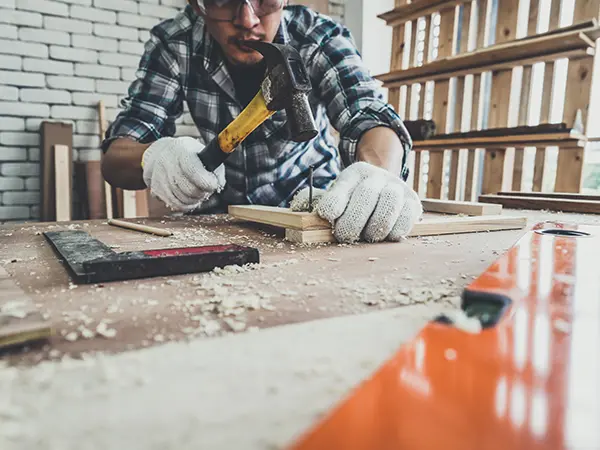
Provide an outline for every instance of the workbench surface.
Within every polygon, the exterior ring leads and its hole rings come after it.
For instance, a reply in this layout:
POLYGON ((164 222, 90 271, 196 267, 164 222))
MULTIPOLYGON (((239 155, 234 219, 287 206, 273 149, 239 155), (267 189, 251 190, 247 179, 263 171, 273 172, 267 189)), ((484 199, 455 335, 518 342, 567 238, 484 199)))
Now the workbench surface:
MULTIPOLYGON (((50 443, 74 442, 81 448, 277 448, 304 430, 436 314, 459 304, 460 291, 521 237, 526 230, 485 232, 409 239, 399 243, 340 245, 336 244, 300 245, 283 241, 283 230, 244 222, 225 215, 135 220, 174 231, 174 236, 162 238, 110 226, 102 221, 12 224, 0 226, 0 263, 50 320, 56 333, 46 345, 0 354, 0 390, 7 389, 17 410, 0 406, 0 417, 13 417, 18 429, 5 428, 0 437, 3 448, 29 443, 37 448, 51 448, 50 443), (231 243, 258 247, 262 261, 258 266, 172 277, 76 286, 41 232, 62 229, 82 229, 120 251, 231 243), (117 335, 103 336, 94 333, 101 321, 117 335), (61 414, 47 414, 59 401, 61 414), (18 373, 2 367, 2 363, 18 366, 18 373), (230 319, 223 322, 215 310, 230 319), (81 438, 90 445, 81 447, 81 438), (139 352, 130 350, 152 347, 139 352)), ((503 214, 528 216, 528 228, 540 221, 600 224, 599 216, 506 210, 503 214)))
MULTIPOLYGON (((110 226, 103 220, 62 223, 27 223, 0 226, 0 262, 16 282, 34 301, 51 322, 56 334, 45 347, 29 349, 22 355, 8 355, 13 361, 33 362, 45 358, 98 350, 116 352, 155 345, 165 341, 199 336, 216 335, 237 330, 258 328, 421 303, 427 304, 433 314, 458 304, 461 290, 524 234, 524 230, 500 231, 414 238, 399 243, 357 244, 293 244, 284 240, 280 229, 242 221, 226 215, 184 216, 134 220, 173 231, 173 237, 161 237, 110 226), (234 243, 257 247, 260 252, 261 264, 247 268, 232 268, 216 273, 194 274, 87 285, 73 285, 68 271, 41 232, 60 229, 84 230, 119 251, 139 250, 213 244, 234 243), (102 321, 117 333, 115 337, 89 336, 102 321), (228 324, 218 319, 217 314, 204 312, 214 307, 226 315, 228 324)), ((505 215, 528 215, 528 227, 541 220, 562 220, 580 223, 598 223, 598 216, 515 211, 506 210, 505 215)))

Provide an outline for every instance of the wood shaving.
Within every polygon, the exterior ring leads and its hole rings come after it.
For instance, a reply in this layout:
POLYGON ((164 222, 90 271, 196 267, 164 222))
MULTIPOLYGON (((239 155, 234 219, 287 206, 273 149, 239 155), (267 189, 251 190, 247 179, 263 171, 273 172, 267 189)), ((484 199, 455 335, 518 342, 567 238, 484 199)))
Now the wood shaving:
POLYGON ((78 338, 79 337, 77 332, 70 332, 64 336, 65 340, 72 342, 76 341, 78 338))
POLYGON ((0 316, 11 317, 21 319, 25 318, 29 313, 27 305, 24 301, 9 301, 0 306, 0 316))
POLYGON ((101 321, 96 328, 96 333, 103 337, 110 339, 115 337, 117 333, 115 329, 109 328, 108 327, 106 323, 107 322, 101 321))
POLYGON ((233 331, 238 332, 244 331, 246 327, 246 323, 232 319, 233 318, 226 318, 222 320, 233 330, 233 331))

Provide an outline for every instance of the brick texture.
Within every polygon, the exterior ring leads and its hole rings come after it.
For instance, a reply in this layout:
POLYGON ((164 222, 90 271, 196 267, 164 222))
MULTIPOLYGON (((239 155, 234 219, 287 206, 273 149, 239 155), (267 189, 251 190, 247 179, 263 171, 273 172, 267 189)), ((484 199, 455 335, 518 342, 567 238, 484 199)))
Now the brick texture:
MULTIPOLYGON (((39 216, 40 186, 40 126, 43 121, 59 121, 73 124, 74 159, 80 161, 97 160, 101 157, 97 107, 99 99, 104 101, 106 119, 112 122, 120 110, 119 100, 127 95, 128 88, 136 76, 136 69, 152 28, 162 20, 174 17, 186 4, 186 0, 0 0, 0 222, 9 221, 37 220, 39 216)), ((199 135, 188 113, 178 121, 177 135, 199 135)), ((331 0, 336 15, 343 15, 343 0, 331 0)))

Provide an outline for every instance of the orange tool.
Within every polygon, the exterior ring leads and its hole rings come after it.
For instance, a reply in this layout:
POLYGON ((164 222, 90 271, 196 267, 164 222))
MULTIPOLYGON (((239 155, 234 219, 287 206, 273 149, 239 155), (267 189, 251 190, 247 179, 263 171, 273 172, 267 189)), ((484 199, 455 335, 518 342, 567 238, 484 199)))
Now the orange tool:
POLYGON ((484 328, 474 335, 439 320, 432 321, 409 343, 402 346, 396 354, 313 427, 290 446, 290 450, 351 450, 442 449, 446 450, 523 449, 600 449, 600 263, 600 227, 547 222, 538 224, 464 290, 462 309, 471 317, 478 317, 484 328))

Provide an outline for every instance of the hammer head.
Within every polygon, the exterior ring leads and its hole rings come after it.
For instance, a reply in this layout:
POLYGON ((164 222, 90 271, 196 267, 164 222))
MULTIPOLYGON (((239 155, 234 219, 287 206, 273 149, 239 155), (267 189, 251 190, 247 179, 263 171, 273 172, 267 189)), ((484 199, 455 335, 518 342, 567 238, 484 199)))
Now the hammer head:
POLYGON ((244 41, 245 45, 256 50, 264 56, 267 69, 265 78, 262 84, 262 91, 269 110, 273 111, 285 109, 289 123, 292 139, 298 142, 312 140, 317 134, 316 125, 307 96, 311 89, 310 81, 304 64, 298 51, 290 46, 260 41, 244 41))

